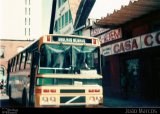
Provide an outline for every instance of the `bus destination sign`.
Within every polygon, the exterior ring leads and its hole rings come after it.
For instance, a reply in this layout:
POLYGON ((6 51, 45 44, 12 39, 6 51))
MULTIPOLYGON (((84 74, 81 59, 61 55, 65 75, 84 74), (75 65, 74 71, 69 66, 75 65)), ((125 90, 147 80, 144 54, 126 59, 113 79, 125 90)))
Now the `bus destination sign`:
POLYGON ((61 37, 53 36, 52 40, 55 41, 69 43, 92 43, 92 40, 90 39, 85 39, 72 37, 61 37))

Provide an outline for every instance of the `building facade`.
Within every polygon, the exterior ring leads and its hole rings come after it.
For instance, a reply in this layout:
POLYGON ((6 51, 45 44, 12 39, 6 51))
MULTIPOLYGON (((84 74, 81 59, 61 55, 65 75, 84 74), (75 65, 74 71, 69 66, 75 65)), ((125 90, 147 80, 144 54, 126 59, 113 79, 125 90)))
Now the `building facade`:
POLYGON ((8 60, 12 57, 17 53, 20 51, 30 43, 33 41, 29 41, 15 40, 1 40, 0 43, 1 44, 0 47, 0 82, 2 79, 6 79, 7 73, 8 60))
POLYGON ((57 0, 56 10, 55 21, 54 29, 53 33, 68 34, 73 34, 74 28, 75 27, 73 27, 76 16, 76 13, 78 9, 79 5, 81 1, 82 0, 57 0))
POLYGON ((84 34, 87 35, 91 35, 88 32, 88 28, 86 29, 84 31, 84 28, 86 28, 86 21, 88 21, 87 19, 91 11, 93 6, 94 6, 95 0, 57 0, 56 7, 55 19, 53 33, 68 34, 74 34, 83 35, 82 33, 87 31, 87 33, 84 34))
POLYGON ((8 59, 14 55, 34 40, 40 38, 40 36, 45 34, 49 34, 50 19, 51 15, 52 4, 52 0, 2 0, 1 2, 0 0, 1 8, 1 18, 0 25, 1 23, 0 38, 0 78, 5 78, 7 70, 8 59))
POLYGON ((108 97, 116 97, 130 99, 137 99, 160 102, 160 71, 159 72, 160 66, 160 19, 159 6, 160 2, 156 1, 150 1, 140 0, 130 4, 126 8, 120 8, 121 11, 115 12, 110 16, 100 20, 97 24, 110 29, 109 31, 99 36, 101 40, 102 46, 103 66, 102 65, 103 71, 103 77, 104 95, 108 97), (123 14, 127 16, 122 19, 120 18, 123 14), (139 7, 135 4, 141 4, 141 7, 137 8, 139 7), (147 10, 146 5, 148 8, 147 10), (126 14, 133 14, 129 15, 126 14))
POLYGON ((48 34, 49 32, 50 21, 52 5, 52 0, 11 0, 4 0, 0 1, 0 2, 2 6, 1 9, 2 22, 1 20, 1 29, 0 39, 8 39, 13 38, 11 39, 26 40, 31 40, 39 38, 40 36, 44 34, 48 34), (18 2, 18 6, 17 4, 18 2))

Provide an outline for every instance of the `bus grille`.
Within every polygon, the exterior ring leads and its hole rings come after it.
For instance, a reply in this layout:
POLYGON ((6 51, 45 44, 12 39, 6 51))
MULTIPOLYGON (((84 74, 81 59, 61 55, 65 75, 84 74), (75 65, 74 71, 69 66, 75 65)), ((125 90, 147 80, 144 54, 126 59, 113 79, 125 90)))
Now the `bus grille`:
POLYGON ((85 93, 85 90, 83 89, 79 90, 75 89, 76 90, 72 89, 62 89, 61 88, 60 93, 85 93))
POLYGON ((60 97, 60 103, 70 104, 73 103, 85 103, 85 96, 67 96, 65 97, 60 97))

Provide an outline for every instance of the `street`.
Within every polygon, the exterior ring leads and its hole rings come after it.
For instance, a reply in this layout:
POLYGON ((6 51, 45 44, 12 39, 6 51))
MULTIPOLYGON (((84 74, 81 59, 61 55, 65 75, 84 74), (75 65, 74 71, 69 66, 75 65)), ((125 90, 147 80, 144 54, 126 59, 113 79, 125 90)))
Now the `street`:
POLYGON ((9 97, 7 95, 3 95, 3 97, 1 93, 0 96, 0 107, 6 107, 10 106, 9 97))
MULTIPOLYGON (((104 105, 93 107, 86 107, 89 108, 128 108, 133 107, 138 108, 143 107, 141 108, 146 107, 144 108, 149 107, 159 108, 160 106, 158 102, 157 103, 155 102, 150 102, 142 101, 134 100, 136 101, 128 100, 117 99, 109 98, 105 98, 104 101, 104 105)), ((3 95, 3 97, 0 93, 0 106, 1 108, 6 107, 22 107, 22 106, 18 104, 13 101, 11 101, 10 103, 9 98, 7 95, 3 95)))
MULTIPOLYGON (((9 97, 5 94, 5 95, 0 94, 0 107, 3 108, 10 107, 14 107, 15 108, 16 107, 18 108, 23 107, 21 106, 15 102, 13 101, 9 101, 9 97)), ((105 107, 101 105, 102 106, 90 107, 86 107, 89 108, 105 108, 105 107)))

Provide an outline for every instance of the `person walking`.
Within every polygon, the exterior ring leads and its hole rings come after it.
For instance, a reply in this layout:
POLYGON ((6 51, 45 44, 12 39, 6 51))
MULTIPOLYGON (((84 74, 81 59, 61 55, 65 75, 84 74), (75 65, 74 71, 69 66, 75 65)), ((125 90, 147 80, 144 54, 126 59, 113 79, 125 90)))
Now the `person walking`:
POLYGON ((3 97, 4 91, 4 80, 2 78, 0 86, 1 94, 3 97))

